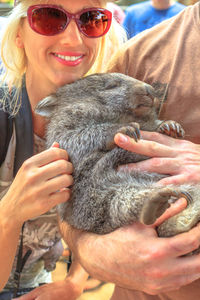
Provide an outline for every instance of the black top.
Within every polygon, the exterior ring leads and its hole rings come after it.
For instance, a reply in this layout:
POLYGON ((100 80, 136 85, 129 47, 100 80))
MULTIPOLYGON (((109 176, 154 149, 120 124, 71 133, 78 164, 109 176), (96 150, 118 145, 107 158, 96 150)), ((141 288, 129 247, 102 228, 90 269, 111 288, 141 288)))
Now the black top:
MULTIPOLYGON (((14 121, 16 132, 16 150, 15 154, 14 177, 24 161, 33 155, 33 128, 31 107, 25 85, 25 83, 22 89, 22 102, 19 110, 17 114, 13 117, 10 116, 9 113, 3 111, 0 106, 0 166, 5 158, 7 151, 10 139, 12 135, 13 125, 14 121)), ((2 87, 0 90, 0 97, 4 93, 4 89, 2 87)))

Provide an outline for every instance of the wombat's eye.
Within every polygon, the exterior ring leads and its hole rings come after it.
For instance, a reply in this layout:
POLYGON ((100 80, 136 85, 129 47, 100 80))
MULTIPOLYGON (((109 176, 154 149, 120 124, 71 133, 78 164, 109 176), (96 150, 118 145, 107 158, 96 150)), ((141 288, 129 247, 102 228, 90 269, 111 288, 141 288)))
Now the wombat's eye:
POLYGON ((109 90, 110 89, 114 89, 118 87, 119 85, 119 83, 117 82, 107 82, 104 87, 104 89, 109 90))
POLYGON ((147 105, 145 104, 138 104, 136 108, 147 107, 147 105))
POLYGON ((147 95, 153 99, 154 99, 155 95, 155 91, 153 87, 149 85, 145 84, 145 87, 147 95))

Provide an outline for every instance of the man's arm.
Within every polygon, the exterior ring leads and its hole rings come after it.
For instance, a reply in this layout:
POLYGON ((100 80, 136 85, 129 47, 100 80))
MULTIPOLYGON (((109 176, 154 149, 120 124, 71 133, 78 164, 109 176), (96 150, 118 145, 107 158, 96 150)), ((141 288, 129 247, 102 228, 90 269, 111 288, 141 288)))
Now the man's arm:
POLYGON ((78 260, 91 276, 107 282, 112 282, 121 287, 143 291, 149 294, 154 295, 166 291, 174 290, 186 285, 200 277, 200 255, 185 257, 180 256, 190 252, 199 247, 200 243, 200 230, 199 225, 188 232, 169 238, 158 238, 157 234, 154 228, 137 223, 119 229, 107 235, 100 235, 79 231, 71 227, 65 223, 60 224, 62 234, 67 243, 70 247, 78 260))
MULTIPOLYGON (((90 275, 101 280, 114 283, 121 287, 143 291, 149 294, 154 295, 163 292, 177 289, 184 285, 186 285, 200 277, 200 255, 182 257, 182 256, 198 248, 200 244, 200 229, 198 225, 188 232, 169 238, 159 238, 154 227, 146 226, 138 223, 118 229, 109 234, 103 235, 97 235, 81 231, 74 229, 65 223, 61 223, 60 226, 63 236, 77 258, 90 275)), ((144 132, 141 135, 147 140, 141 140, 137 143, 132 139, 127 136, 127 140, 123 140, 121 135, 116 135, 115 139, 115 143, 124 149, 149 156, 154 158, 131 165, 127 168, 137 168, 140 170, 154 171, 166 174, 170 174, 172 176, 162 180, 162 184, 177 183, 177 184, 190 181, 194 183, 199 182, 200 178, 200 146, 187 141, 179 140, 156 133, 144 132)), ((184 201, 179 201, 174 208, 175 212, 185 207, 184 201)), ((167 213, 166 218, 174 214, 172 213, 167 213)))

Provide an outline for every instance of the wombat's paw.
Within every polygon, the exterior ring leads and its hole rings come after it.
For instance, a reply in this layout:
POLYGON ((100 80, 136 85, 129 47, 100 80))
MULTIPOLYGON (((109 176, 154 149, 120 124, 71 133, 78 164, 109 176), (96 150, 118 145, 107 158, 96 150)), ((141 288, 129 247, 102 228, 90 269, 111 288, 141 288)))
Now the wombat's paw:
POLYGON ((193 202, 191 195, 187 192, 183 191, 178 191, 171 188, 164 187, 153 192, 152 193, 149 198, 144 205, 143 208, 140 221, 147 225, 152 224, 156 221, 156 219, 162 215, 169 206, 169 202, 170 203, 174 202, 180 198, 184 197, 187 200, 188 204, 192 202, 193 202))
POLYGON ((159 132, 175 138, 183 138, 185 134, 184 130, 180 124, 174 121, 168 120, 169 121, 165 121, 158 127, 157 131, 159 132))
POLYGON ((187 192, 182 192, 177 196, 180 197, 185 197, 188 202, 188 204, 186 208, 177 214, 171 217, 162 223, 157 229, 158 235, 163 237, 167 237, 176 235, 187 231, 194 227, 200 220, 200 203, 198 197, 199 196, 193 191, 195 190, 191 190, 192 194, 194 192, 194 198, 192 199, 191 195, 187 192))
POLYGON ((121 127, 118 131, 119 132, 127 135, 131 137, 132 138, 134 138, 136 142, 141 138, 140 132, 139 128, 140 128, 139 124, 135 122, 130 122, 128 126, 121 127))

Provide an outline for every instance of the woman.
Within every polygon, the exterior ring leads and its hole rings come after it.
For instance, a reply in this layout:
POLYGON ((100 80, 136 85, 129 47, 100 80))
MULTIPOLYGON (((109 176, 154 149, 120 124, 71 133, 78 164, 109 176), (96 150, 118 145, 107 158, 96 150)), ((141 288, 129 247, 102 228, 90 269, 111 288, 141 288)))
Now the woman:
MULTIPOLYGON (((118 47, 120 40, 115 37, 115 44, 111 43, 111 38, 115 33, 115 28, 111 24, 112 14, 105 9, 107 0, 78 0, 74 1, 66 0, 36 1, 23 0, 17 2, 8 20, 8 24, 2 40, 2 49, 1 54, 5 69, 1 86, 1 106, 14 118, 12 134, 1 168, 1 190, 6 189, 0 203, 0 248, 0 264, 4 274, 0 274, 0 288, 6 290, 13 290, 14 284, 19 285, 20 294, 26 293, 29 289, 51 281, 50 275, 51 265, 45 264, 48 259, 49 253, 55 256, 55 261, 61 253, 59 246, 60 236, 57 226, 57 221, 54 206, 69 199, 71 186, 73 182, 72 173, 73 167, 69 161, 67 153, 56 143, 49 149, 44 151, 45 120, 34 113, 34 108, 42 98, 56 91, 58 87, 72 82, 93 71, 101 71, 101 67, 111 50, 118 47), (23 252, 28 258, 21 273, 19 282, 18 274, 19 268, 15 255, 22 226, 23 226, 23 252), (54 255, 54 248, 59 254, 54 255)), ((24 259, 18 254, 18 261, 24 259)), ((7 123, 12 119, 8 118, 7 123)))

